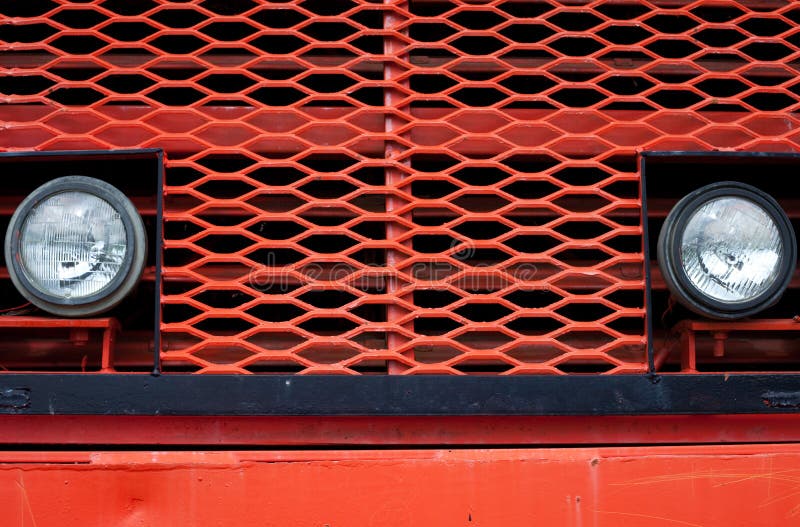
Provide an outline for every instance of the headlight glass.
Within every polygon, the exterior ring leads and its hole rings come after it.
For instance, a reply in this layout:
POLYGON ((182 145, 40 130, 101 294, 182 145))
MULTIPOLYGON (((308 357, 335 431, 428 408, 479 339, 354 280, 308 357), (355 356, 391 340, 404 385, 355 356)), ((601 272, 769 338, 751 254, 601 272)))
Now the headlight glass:
POLYGON ((147 237, 144 223, 134 204, 119 189, 100 179, 76 175, 53 179, 35 189, 19 205, 9 221, 5 239, 5 259, 10 278, 19 293, 37 307, 53 315, 71 317, 93 316, 110 310, 131 294, 141 278, 147 258, 147 237))
POLYGON ((120 271, 127 249, 127 238, 124 224, 119 213, 106 201, 91 194, 80 192, 63 192, 48 197, 31 209, 20 230, 20 254, 22 266, 33 285, 48 294, 65 299, 79 299, 97 293, 109 284, 120 271))
POLYGON ((705 295, 722 302, 744 302, 757 297, 769 289, 779 276, 784 250, 779 229, 768 213, 754 202, 737 197, 723 197, 707 202, 690 216, 682 235, 680 257, 683 268, 690 282, 705 295))

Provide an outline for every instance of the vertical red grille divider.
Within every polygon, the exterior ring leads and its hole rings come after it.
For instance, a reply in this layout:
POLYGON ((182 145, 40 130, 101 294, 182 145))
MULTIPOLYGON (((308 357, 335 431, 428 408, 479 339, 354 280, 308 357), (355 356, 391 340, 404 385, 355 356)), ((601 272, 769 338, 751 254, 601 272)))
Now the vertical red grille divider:
MULTIPOLYGON (((384 13, 384 25, 387 32, 384 42, 384 52, 388 59, 384 64, 385 79, 389 82, 385 91, 386 121, 386 133, 390 136, 403 126, 395 113, 403 111, 396 104, 405 99, 405 94, 400 88, 408 89, 407 83, 396 79, 403 74, 403 69, 397 62, 407 62, 408 56, 397 53, 404 48, 397 35, 397 25, 402 22, 398 11, 407 6, 407 0, 384 0, 388 8, 384 13)), ((398 209, 403 209, 403 201, 395 192, 409 170, 408 162, 400 160, 403 150, 400 143, 389 138, 386 143, 386 183, 390 190, 386 199, 386 208, 389 215, 397 214, 398 209)), ((409 339, 405 332, 413 333, 413 321, 404 323, 400 322, 406 312, 400 304, 390 301, 387 307, 387 321, 391 324, 398 324, 403 328, 404 332, 390 331, 386 337, 388 350, 400 350, 401 355, 408 356, 413 362, 414 356, 414 347, 408 344, 409 339)), ((396 295, 407 302, 408 294, 398 294, 399 290, 408 288, 401 286, 397 268, 406 255, 391 246, 387 249, 386 262, 391 273, 386 282, 386 292, 390 297, 396 295)), ((389 221, 386 225, 386 237, 391 242, 407 246, 409 245, 398 240, 408 230, 396 221, 389 221)), ((396 361, 390 361, 387 365, 388 373, 400 373, 408 369, 409 365, 396 361)), ((411 220, 408 214, 403 214, 402 218, 407 221, 411 220)))

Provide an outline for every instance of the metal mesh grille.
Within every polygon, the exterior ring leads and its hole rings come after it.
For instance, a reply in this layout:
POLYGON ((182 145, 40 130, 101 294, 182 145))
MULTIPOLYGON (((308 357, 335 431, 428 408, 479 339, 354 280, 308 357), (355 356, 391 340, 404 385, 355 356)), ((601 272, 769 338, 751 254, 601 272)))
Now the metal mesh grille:
POLYGON ((0 92, 4 93, 0 146, 7 149, 95 149, 140 146, 164 148, 167 152, 162 359, 166 371, 345 373, 630 373, 646 369, 639 184, 635 154, 642 149, 706 150, 710 149, 797 150, 797 142, 799 8, 782 1, 725 2, 375 1, 362 0, 131 2, 119 0, 79 4, 34 0, 3 4, 0 92))

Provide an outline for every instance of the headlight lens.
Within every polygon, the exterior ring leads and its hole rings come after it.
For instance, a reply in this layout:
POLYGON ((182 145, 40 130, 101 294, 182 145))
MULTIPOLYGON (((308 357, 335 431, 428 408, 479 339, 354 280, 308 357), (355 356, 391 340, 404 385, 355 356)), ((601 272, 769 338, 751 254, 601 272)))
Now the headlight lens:
POLYGON ((779 276, 779 266, 784 254, 784 248, 778 227, 766 211, 754 202, 740 198, 718 198, 704 204, 689 217, 681 241, 681 264, 691 284, 708 297, 724 302, 743 302, 757 297, 769 289, 779 276))
POLYGON ((62 298, 81 299, 94 294, 108 286, 120 271, 127 251, 127 238, 124 225, 118 212, 106 201, 96 196, 80 192, 65 192, 50 196, 32 208, 21 228, 19 242, 21 263, 32 284, 43 292, 62 298))
POLYGON ((715 318, 738 318, 751 315, 772 305, 778 300, 788 285, 796 264, 796 241, 789 218, 772 197, 751 186, 736 182, 723 182, 706 186, 687 195, 670 212, 661 231, 658 244, 658 259, 666 284, 679 301, 695 312, 715 318))
POLYGON ((20 293, 37 306, 51 313, 64 316, 89 316, 111 309, 131 291, 141 277, 146 255, 146 239, 142 220, 131 201, 116 188, 101 180, 80 176, 69 176, 48 182, 31 193, 14 212, 6 236, 6 259, 11 278, 20 293))

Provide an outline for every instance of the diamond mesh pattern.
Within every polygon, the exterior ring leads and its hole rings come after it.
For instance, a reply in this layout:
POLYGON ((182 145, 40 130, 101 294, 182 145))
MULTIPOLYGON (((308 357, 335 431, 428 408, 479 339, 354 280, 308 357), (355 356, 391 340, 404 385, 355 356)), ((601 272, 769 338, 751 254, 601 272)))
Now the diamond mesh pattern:
POLYGON ((344 373, 503 373, 637 372, 646 369, 639 184, 636 151, 734 149, 785 151, 798 149, 798 58, 800 9, 789 2, 765 0, 749 2, 420 1, 318 0, 268 2, 239 0, 62 2, 35 0, 3 4, 0 31, 2 149, 93 149, 159 146, 167 151, 162 358, 165 371, 344 373))

